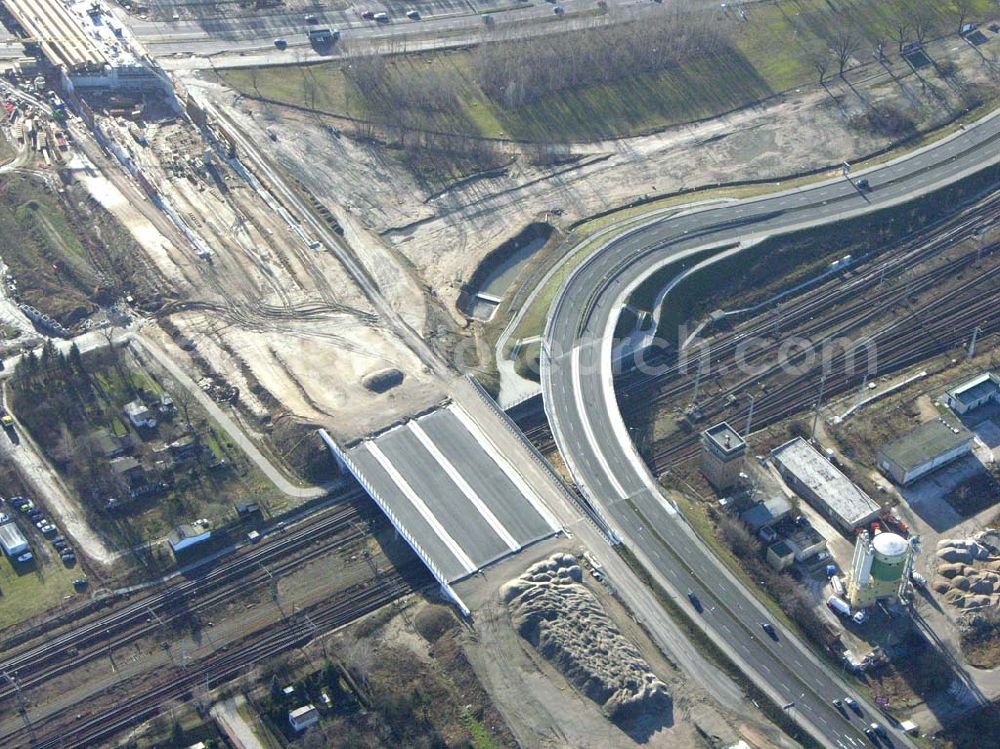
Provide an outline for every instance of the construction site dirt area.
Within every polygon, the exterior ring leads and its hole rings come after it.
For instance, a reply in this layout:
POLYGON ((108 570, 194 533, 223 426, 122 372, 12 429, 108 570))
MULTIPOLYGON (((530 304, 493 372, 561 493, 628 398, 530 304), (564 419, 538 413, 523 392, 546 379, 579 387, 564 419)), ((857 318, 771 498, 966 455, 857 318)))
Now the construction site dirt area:
MULTIPOLYGON (((823 88, 804 86, 750 108, 737 110, 709 121, 674 127, 652 135, 562 146, 557 164, 539 165, 512 145, 506 148, 518 157, 502 169, 470 175, 443 188, 428 188, 400 162, 396 147, 386 148, 342 120, 273 103, 240 96, 217 83, 186 76, 185 82, 228 108, 235 123, 265 140, 271 132, 274 155, 318 195, 330 195, 393 252, 400 266, 414 269, 451 312, 482 259, 533 221, 547 221, 562 230, 589 216, 629 205, 634 201, 737 180, 764 181, 852 161, 892 145, 899 137, 878 133, 862 124, 866 101, 876 101, 906 113, 917 131, 931 131, 951 122, 969 104, 931 71, 920 72, 941 96, 922 94, 920 82, 908 76, 891 76, 880 68, 849 85, 831 77, 823 88)), ((934 43, 934 55, 954 61, 963 78, 986 93, 997 86, 974 49, 942 40, 934 43)))
MULTIPOLYGON (((729 713, 657 648, 642 625, 636 622, 610 589, 593 579, 588 571, 578 576, 576 562, 568 563, 566 575, 551 574, 579 591, 581 606, 566 600, 566 625, 585 627, 588 637, 604 637, 603 624, 595 630, 583 621, 591 613, 606 624, 609 635, 649 669, 639 682, 628 682, 638 690, 656 685, 648 695, 653 700, 631 713, 627 709, 613 721, 604 707, 586 694, 602 679, 587 679, 579 669, 563 672, 557 662, 563 659, 548 647, 540 651, 518 631, 518 612, 504 601, 504 591, 520 590, 526 601, 536 596, 520 587, 539 567, 560 567, 560 559, 574 560, 573 556, 558 549, 572 549, 570 542, 548 542, 484 572, 486 580, 473 591, 468 583, 460 583, 457 590, 472 608, 474 626, 462 636, 463 647, 483 685, 492 696, 521 745, 570 749, 643 746, 671 748, 700 747, 705 735, 725 746, 736 742, 742 735, 762 747, 775 746, 756 729, 752 718, 729 713), (582 677, 584 687, 573 686, 582 677)), ((561 627, 554 609, 544 615, 551 625, 561 627)), ((594 658, 604 657, 605 649, 597 648, 594 658)), ((557 608, 563 605, 554 599, 557 608)))
MULTIPOLYGON (((163 206, 188 231, 185 235, 168 226, 159 242, 139 217, 124 216, 144 238, 143 245, 165 280, 165 294, 174 300, 160 312, 160 323, 178 345, 162 342, 177 359, 198 364, 188 370, 220 378, 241 390, 240 407, 256 422, 268 422, 282 411, 306 422, 320 423, 341 437, 361 436, 395 414, 404 415, 435 402, 444 394, 387 324, 374 315, 370 303, 331 250, 309 246, 272 205, 274 198, 259 185, 256 189, 222 157, 209 150, 196 128, 178 119, 166 118, 144 124, 139 139, 132 124, 108 119, 104 124, 111 138, 141 168, 145 179, 156 186, 163 206), (400 373, 394 378, 379 377, 391 369, 400 373)), ((423 305, 419 290, 405 287, 388 268, 375 272, 383 278, 383 289, 397 300, 411 325, 423 328, 423 305)), ((126 208, 112 196, 108 200, 122 213, 126 208)), ((92 182, 89 187, 100 193, 104 185, 92 182)))

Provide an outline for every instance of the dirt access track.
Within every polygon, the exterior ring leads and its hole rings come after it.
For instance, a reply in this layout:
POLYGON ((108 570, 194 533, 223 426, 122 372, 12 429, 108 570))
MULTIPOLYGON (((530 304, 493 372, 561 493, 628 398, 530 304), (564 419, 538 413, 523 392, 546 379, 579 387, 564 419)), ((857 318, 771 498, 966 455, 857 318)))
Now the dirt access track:
MULTIPOLYGON (((170 300, 158 315, 166 334, 157 342, 199 379, 203 375, 218 377, 239 388, 241 408, 256 422, 266 424, 281 413, 325 426, 342 439, 359 435, 443 398, 441 386, 427 374, 416 356, 375 313, 372 305, 330 250, 310 248, 266 201, 221 158, 205 162, 206 145, 193 125, 170 118, 146 124, 147 145, 139 146, 122 126, 106 122, 114 137, 137 163, 198 241, 195 245, 162 216, 152 215, 116 173, 117 165, 102 162, 104 177, 95 177, 88 161, 79 161, 76 175, 109 211, 119 218, 146 251, 169 287, 163 293, 170 300), (385 370, 401 371, 403 382, 387 390, 371 386, 385 370)), ((390 304, 402 310, 407 324, 422 334, 426 322, 420 289, 385 263, 373 262, 368 266, 390 304)), ((364 255, 364 238, 351 236, 352 247, 364 255)))
MULTIPOLYGON (((954 37, 927 46, 937 61, 954 61, 958 71, 946 81, 927 68, 917 77, 898 59, 891 72, 872 62, 848 73, 849 84, 832 76, 824 86, 805 87, 709 121, 673 127, 653 135, 569 146, 565 155, 577 161, 550 167, 536 167, 522 154, 504 172, 467 179, 432 195, 402 166, 392 151, 372 142, 332 136, 327 124, 347 127, 343 121, 239 97, 223 86, 180 73, 186 85, 199 88, 225 109, 249 133, 263 140, 266 127, 277 135, 271 151, 289 172, 331 203, 338 218, 386 244, 400 273, 416 274, 453 316, 461 286, 490 251, 537 219, 565 227, 597 213, 627 205, 638 198, 740 181, 769 180, 854 160, 890 147, 894 140, 857 124, 871 103, 893 106, 910 118, 923 133, 949 123, 966 105, 963 96, 975 89, 988 101, 1000 88, 1000 82, 978 52, 954 37)), ((980 51, 988 57, 1000 43, 994 36, 980 51)))

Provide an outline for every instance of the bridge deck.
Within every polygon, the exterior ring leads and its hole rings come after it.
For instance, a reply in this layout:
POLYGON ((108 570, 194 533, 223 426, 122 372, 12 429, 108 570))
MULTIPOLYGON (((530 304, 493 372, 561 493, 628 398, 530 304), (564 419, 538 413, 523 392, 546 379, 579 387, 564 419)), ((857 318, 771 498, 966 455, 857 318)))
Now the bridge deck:
POLYGON ((467 577, 486 565, 560 531, 560 527, 533 490, 495 449, 486 435, 462 409, 453 404, 434 411, 349 448, 346 452, 360 478, 390 511, 419 555, 430 561, 447 583, 467 577))

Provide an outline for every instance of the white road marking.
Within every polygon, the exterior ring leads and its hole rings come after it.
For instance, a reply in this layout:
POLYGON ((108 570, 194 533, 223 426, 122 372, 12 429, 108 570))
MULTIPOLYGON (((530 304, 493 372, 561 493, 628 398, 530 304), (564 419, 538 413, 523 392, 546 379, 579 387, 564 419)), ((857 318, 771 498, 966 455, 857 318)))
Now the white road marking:
POLYGON ((521 549, 520 545, 451 462, 443 453, 417 422, 413 420, 408 423, 408 428, 427 450, 466 497, 471 502, 494 531, 514 553, 521 549))
POLYGON ((511 463, 507 459, 499 449, 491 443, 482 431, 462 408, 452 404, 448 408, 463 425, 480 446, 493 460, 512 482, 554 532, 563 529, 561 524, 535 492, 531 489, 511 463))
POLYGON ((364 444, 371 454, 396 484, 405 496, 457 559, 469 573, 476 571, 477 566, 456 541, 441 524, 430 509, 417 494, 375 442, 369 441, 364 444))
POLYGON ((578 346, 572 350, 571 363, 571 378, 576 409, 582 423, 587 441, 606 477, 611 483, 620 499, 627 499, 627 494, 612 472, 605 456, 599 447, 588 417, 588 412, 583 400, 580 384, 580 357, 582 348, 578 346))

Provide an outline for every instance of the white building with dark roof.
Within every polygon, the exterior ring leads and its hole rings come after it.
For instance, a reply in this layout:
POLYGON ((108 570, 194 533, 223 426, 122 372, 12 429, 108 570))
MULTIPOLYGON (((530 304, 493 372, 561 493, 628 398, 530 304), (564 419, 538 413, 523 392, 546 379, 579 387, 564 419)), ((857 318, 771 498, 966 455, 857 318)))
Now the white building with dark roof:
POLYGON ((975 409, 992 402, 1000 402, 1000 377, 991 372, 986 372, 957 385, 946 391, 944 398, 945 403, 959 416, 963 415, 975 409))

